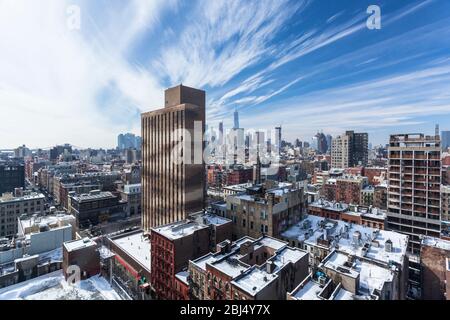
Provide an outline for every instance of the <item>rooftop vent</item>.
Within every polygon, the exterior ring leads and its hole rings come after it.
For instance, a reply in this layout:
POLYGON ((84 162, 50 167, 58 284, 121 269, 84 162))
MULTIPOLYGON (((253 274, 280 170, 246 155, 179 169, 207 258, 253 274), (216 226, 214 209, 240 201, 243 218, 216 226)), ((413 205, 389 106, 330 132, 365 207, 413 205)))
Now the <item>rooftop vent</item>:
POLYGON ((388 252, 392 252, 393 248, 393 244, 391 240, 389 238, 387 241, 386 239, 385 246, 385 251, 388 252))

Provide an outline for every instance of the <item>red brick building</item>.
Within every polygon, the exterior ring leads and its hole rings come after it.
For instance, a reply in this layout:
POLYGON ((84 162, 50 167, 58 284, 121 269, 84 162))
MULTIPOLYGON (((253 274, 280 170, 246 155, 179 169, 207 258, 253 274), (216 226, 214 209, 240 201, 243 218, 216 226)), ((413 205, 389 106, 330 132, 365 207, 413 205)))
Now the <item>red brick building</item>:
POLYGON ((189 260, 199 257, 209 252, 210 245, 209 241, 210 237, 208 226, 199 224, 195 222, 186 220, 151 229, 151 283, 159 299, 184 300, 183 293, 178 291, 179 281, 176 280, 175 275, 187 267, 189 260))
POLYGON ((365 168, 361 166, 357 166, 359 167, 355 167, 345 168, 344 173, 348 175, 356 176, 360 176, 364 175, 365 168))
POLYGON ((333 200, 340 202, 344 202, 350 204, 361 204, 361 192, 363 188, 367 185, 367 177, 355 177, 347 176, 349 177, 344 177, 336 179, 336 198, 333 200))
POLYGON ((377 185, 383 180, 388 177, 387 176, 387 168, 379 167, 365 167, 364 170, 363 175, 368 178, 369 185, 370 184, 375 186, 377 185))
POLYGON ((449 299, 450 292, 448 290, 448 283, 450 282, 448 260, 450 257, 450 241, 430 237, 426 237, 421 241, 420 260, 422 271, 422 299, 427 300, 442 300, 449 299))
POLYGON ((70 241, 63 243, 63 272, 66 279, 73 274, 73 270, 71 270, 71 266, 75 266, 79 268, 80 272, 80 279, 83 280, 100 273, 100 255, 97 249, 97 244, 92 240, 88 238, 70 241))

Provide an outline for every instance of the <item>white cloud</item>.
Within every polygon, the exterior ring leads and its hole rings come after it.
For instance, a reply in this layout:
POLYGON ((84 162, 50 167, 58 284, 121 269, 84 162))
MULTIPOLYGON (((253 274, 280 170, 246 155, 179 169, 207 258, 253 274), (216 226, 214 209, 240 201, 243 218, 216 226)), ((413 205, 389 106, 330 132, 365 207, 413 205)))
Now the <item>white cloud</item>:
POLYGON ((158 10, 171 3, 164 1, 133 1, 128 3, 123 12, 128 19, 124 21, 110 19, 106 24, 110 27, 95 28, 91 15, 100 14, 91 7, 94 3, 86 1, 79 2, 82 20, 81 30, 69 30, 66 25, 68 1, 51 0, 35 2, 20 0, 0 1, 0 43, 4 44, 0 53, 0 109, 2 116, 0 131, 0 147, 13 147, 23 143, 33 147, 48 147, 57 143, 71 142, 75 145, 85 147, 113 146, 118 133, 127 130, 139 131, 139 126, 134 123, 115 123, 113 117, 115 112, 119 114, 129 112, 126 105, 119 105, 123 101, 142 109, 154 107, 162 101, 162 89, 158 81, 146 71, 130 64, 126 61, 124 54, 132 41, 144 30, 148 31, 153 23, 157 23, 158 10), (111 83, 115 84, 117 101, 112 101, 106 106, 99 105, 98 96, 111 83))

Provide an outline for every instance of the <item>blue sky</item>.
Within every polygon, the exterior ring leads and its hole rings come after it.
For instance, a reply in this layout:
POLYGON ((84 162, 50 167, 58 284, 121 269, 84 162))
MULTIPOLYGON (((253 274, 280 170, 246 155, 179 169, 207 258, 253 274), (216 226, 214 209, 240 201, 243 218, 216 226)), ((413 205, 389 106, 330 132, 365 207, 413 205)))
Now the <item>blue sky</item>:
POLYGON ((4 0, 0 2, 0 43, 5 44, 0 52, 0 108, 2 119, 0 130, 0 148, 11 147, 24 143, 32 147, 47 147, 57 143, 69 142, 81 147, 114 147, 119 132, 140 132, 140 113, 159 108, 163 103, 163 89, 181 83, 207 90, 207 125, 217 127, 218 122, 223 120, 226 127, 231 127, 233 110, 239 109, 242 127, 257 129, 269 129, 282 124, 284 138, 292 142, 297 137, 308 142, 318 130, 335 135, 347 130, 366 131, 372 144, 386 143, 389 134, 403 132, 434 132, 435 123, 450 131, 450 2, 445 0, 410 1, 406 0, 278 1, 247 1, 115 0, 78 1, 44 0, 40 1, 4 0), (366 27, 367 7, 374 4, 381 6, 381 30, 370 30, 366 27), (70 30, 67 26, 67 9, 72 4, 80 6, 81 30, 70 30))

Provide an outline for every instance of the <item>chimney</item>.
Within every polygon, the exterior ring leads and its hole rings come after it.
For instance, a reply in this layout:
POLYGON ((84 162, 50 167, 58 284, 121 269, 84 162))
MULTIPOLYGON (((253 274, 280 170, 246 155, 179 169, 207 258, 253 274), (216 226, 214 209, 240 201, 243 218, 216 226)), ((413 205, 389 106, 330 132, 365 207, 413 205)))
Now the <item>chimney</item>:
POLYGON ((276 265, 271 261, 267 261, 266 264, 266 271, 268 274, 272 274, 274 272, 276 265))

